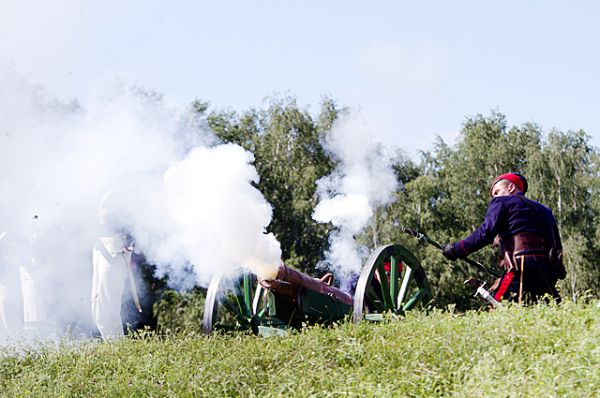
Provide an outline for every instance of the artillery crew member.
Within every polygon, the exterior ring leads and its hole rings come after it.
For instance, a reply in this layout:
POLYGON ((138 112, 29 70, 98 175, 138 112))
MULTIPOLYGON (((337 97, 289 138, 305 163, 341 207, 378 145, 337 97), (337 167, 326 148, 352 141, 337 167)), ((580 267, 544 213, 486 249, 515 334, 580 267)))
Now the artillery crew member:
POLYGON ((10 308, 9 301, 10 284, 7 280, 8 268, 5 244, 2 240, 6 235, 7 231, 0 231, 0 343, 12 335, 11 331, 10 318, 8 314, 10 308))
POLYGON ((499 237, 500 245, 499 265, 506 271, 493 288, 495 300, 505 299, 521 302, 525 297, 531 302, 535 302, 544 295, 549 294, 558 302, 560 297, 556 288, 557 279, 565 279, 566 274, 562 261, 562 246, 556 222, 551 210, 539 203, 525 197, 528 186, 527 180, 520 173, 506 173, 495 178, 490 189, 491 198, 484 221, 478 229, 461 241, 447 244, 443 252, 444 256, 453 261, 459 258, 463 258, 489 244, 493 243, 495 238, 499 237))
POLYGON ((128 277, 133 249, 127 235, 116 232, 110 224, 110 220, 114 222, 114 209, 110 202, 115 200, 111 190, 102 197, 99 211, 100 225, 100 235, 93 245, 93 275, 91 295, 91 307, 93 320, 101 335, 103 340, 122 337, 124 334, 121 313, 122 297, 125 287, 125 283, 128 277))

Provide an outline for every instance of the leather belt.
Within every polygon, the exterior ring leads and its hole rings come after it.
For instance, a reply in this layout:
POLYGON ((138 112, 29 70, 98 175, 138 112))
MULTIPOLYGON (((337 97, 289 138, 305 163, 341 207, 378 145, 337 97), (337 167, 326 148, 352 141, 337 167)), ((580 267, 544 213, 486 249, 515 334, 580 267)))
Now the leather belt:
POLYGON ((530 233, 520 232, 503 241, 504 246, 504 250, 517 254, 521 253, 526 254, 547 254, 549 248, 546 248, 545 240, 544 237, 538 234, 530 233))
POLYGON ((545 247, 544 243, 544 239, 542 235, 532 233, 520 232, 507 239, 503 239, 501 246, 501 255, 499 259, 499 266, 507 271, 514 270, 520 271, 523 258, 532 257, 537 257, 548 258, 548 251, 545 247))

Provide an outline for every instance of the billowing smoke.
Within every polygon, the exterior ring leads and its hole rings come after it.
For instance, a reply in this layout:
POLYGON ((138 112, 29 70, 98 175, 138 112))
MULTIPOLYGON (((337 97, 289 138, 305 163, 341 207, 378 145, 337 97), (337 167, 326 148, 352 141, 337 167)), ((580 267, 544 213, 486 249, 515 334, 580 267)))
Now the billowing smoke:
POLYGON ((338 162, 332 174, 319 180, 318 185, 319 202, 313 213, 313 218, 319 222, 331 222, 335 228, 330 237, 330 245, 323 266, 335 272, 342 281, 342 286, 347 288, 345 281, 360 272, 366 251, 356 243, 355 236, 364 230, 372 218, 376 209, 393 201, 393 195, 399 184, 391 167, 390 155, 385 149, 360 113, 353 113, 340 119, 326 138, 325 147, 338 162))
POLYGON ((29 278, 44 302, 38 308, 53 310, 39 315, 60 328, 67 324, 90 329, 91 248, 100 233, 99 206, 104 196, 110 228, 127 232, 135 241, 135 249, 158 267, 159 276, 166 275, 174 287, 187 288, 197 284, 206 285, 214 274, 234 275, 242 267, 250 267, 256 272, 268 274, 277 269, 281 252, 275 237, 264 233, 271 219, 271 207, 251 184, 259 180, 252 163, 252 155, 234 145, 220 145, 206 129, 202 117, 190 110, 179 111, 169 108, 160 94, 116 81, 105 84, 88 104, 61 100, 49 95, 42 86, 33 84, 14 71, 1 69, 0 76, 0 237, 6 231, 0 242, 0 339, 4 330, 12 334, 22 329, 23 281, 29 278))
POLYGON ((157 207, 166 210, 156 213, 165 219, 148 218, 148 211, 139 212, 135 209, 127 209, 135 218, 131 228, 134 236, 141 240, 139 247, 159 268, 160 273, 168 274, 174 282, 178 276, 187 276, 185 271, 191 264, 195 272, 194 284, 207 285, 213 275, 233 276, 241 267, 245 267, 260 275, 271 276, 277 272, 281 256, 281 249, 273 234, 264 234, 264 229, 271 222, 272 209, 258 190, 252 186, 250 182, 258 182, 258 174, 251 164, 254 156, 237 145, 228 144, 211 147, 196 147, 182 160, 170 166, 164 175, 163 189, 159 193, 158 202, 145 202, 141 199, 138 203, 146 203, 150 209, 157 207))

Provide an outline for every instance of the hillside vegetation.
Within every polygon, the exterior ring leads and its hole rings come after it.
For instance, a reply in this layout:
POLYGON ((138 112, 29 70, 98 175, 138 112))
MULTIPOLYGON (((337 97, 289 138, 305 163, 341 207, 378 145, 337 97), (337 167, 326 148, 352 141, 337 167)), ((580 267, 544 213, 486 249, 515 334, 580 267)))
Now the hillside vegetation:
POLYGON ((259 337, 242 333, 214 336, 191 334, 158 335, 152 332, 142 333, 114 342, 86 341, 32 349, 21 347, 4 348, 0 357, 0 395, 8 397, 92 397, 96 396, 127 397, 215 397, 230 396, 253 397, 313 397, 486 396, 507 397, 530 396, 592 397, 600 395, 600 310, 595 303, 565 303, 560 306, 542 306, 529 308, 507 307, 491 312, 455 313, 451 310, 409 313, 406 317, 390 318, 380 323, 342 324, 331 327, 308 327, 283 337, 259 337))

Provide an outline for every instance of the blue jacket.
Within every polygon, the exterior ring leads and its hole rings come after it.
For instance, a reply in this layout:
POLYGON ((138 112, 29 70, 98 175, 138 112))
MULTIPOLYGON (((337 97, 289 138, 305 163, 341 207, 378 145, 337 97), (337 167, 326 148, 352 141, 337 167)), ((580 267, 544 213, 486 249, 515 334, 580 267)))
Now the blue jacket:
POLYGON ((550 209, 535 201, 526 198, 520 191, 514 195, 493 197, 490 201, 484 221, 481 226, 466 238, 455 244, 459 258, 463 258, 487 245, 492 243, 497 234, 503 239, 507 239, 519 232, 535 233, 545 237, 549 243, 554 241, 556 247, 562 248, 555 219, 550 209))

